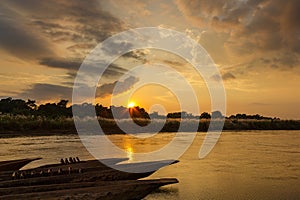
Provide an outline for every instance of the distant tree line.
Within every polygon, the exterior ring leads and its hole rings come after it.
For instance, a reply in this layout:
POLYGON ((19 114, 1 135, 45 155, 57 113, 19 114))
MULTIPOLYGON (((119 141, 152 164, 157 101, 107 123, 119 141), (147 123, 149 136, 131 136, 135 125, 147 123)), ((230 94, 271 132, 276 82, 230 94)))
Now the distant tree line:
POLYGON ((70 106, 68 100, 61 100, 56 103, 45 103, 38 106, 34 100, 27 100, 7 98, 0 100, 0 134, 11 134, 15 135, 30 134, 38 134, 61 133, 72 134, 76 133, 76 127, 72 117, 92 117, 96 114, 98 117, 98 121, 105 134, 121 134, 126 133, 117 125, 122 122, 133 134, 137 131, 136 126, 132 126, 127 120, 121 120, 117 123, 116 118, 125 119, 132 117, 134 122, 140 126, 145 126, 144 132, 151 132, 151 126, 147 129, 149 123, 153 123, 152 125, 157 126, 164 125, 160 132, 177 132, 182 124, 183 129, 180 130, 186 132, 195 131, 192 127, 198 126, 198 132, 207 131, 210 126, 210 119, 220 118, 225 119, 223 130, 300 130, 300 120, 280 120, 277 118, 264 117, 258 114, 254 115, 240 114, 232 115, 228 117, 223 116, 220 111, 215 111, 211 113, 205 112, 197 116, 186 112, 180 112, 168 113, 167 116, 161 115, 156 112, 149 114, 143 108, 137 107, 131 108, 112 106, 108 107, 98 104, 94 105, 86 103, 70 106), (152 121, 148 120, 150 117, 157 119, 168 119, 166 122, 159 120, 152 121), (195 120, 180 120, 182 118, 195 120), (73 113, 73 109, 78 111, 73 113))
POLYGON ((279 118, 275 117, 274 118, 270 117, 265 117, 258 114, 253 115, 241 114, 235 114, 237 115, 232 115, 229 117, 227 118, 230 119, 246 119, 261 120, 279 120, 279 118))
POLYGON ((183 112, 179 112, 169 113, 167 114, 167 118, 175 118, 192 119, 203 119, 220 118, 225 118, 220 111, 214 111, 210 114, 207 112, 203 112, 200 116, 196 115, 196 116, 190 113, 188 113, 184 111, 183 112))
POLYGON ((64 117, 69 118, 73 117, 72 108, 74 106, 78 108, 85 108, 81 110, 87 110, 91 112, 87 113, 83 113, 87 116, 93 116, 94 112, 99 117, 112 119, 115 118, 129 118, 129 116, 133 118, 149 118, 149 116, 145 109, 137 106, 133 108, 128 108, 120 106, 120 107, 113 106, 105 107, 99 104, 94 105, 85 103, 80 105, 68 106, 68 100, 61 100, 57 103, 48 103, 37 105, 35 100, 28 99, 27 101, 20 99, 12 99, 10 96, 9 98, 1 99, 0 102, 0 114, 18 115, 29 116, 40 116, 53 119, 58 118, 64 117))
POLYGON ((0 102, 0 113, 3 114, 17 115, 32 116, 43 116, 52 118, 61 117, 72 117, 72 111, 71 107, 67 107, 68 101, 69 100, 62 100, 57 103, 50 103, 42 104, 38 106, 35 100, 32 100, 28 99, 27 101, 20 99, 12 99, 10 96, 9 98, 1 99, 0 102))
POLYGON ((240 114, 232 115, 228 117, 224 116, 220 111, 213 111, 211 114, 207 112, 203 112, 200 116, 195 116, 190 113, 184 112, 179 112, 169 113, 167 114, 167 118, 174 118, 193 119, 212 119, 210 118, 219 119, 224 118, 232 120, 238 120, 242 119, 249 120, 280 120, 280 118, 274 117, 275 118, 269 117, 265 117, 261 115, 257 114, 253 115, 244 114, 240 114))
MULTIPOLYGON (((111 119, 116 118, 122 119, 131 117, 134 118, 142 118, 146 119, 153 118, 163 118, 176 119, 180 118, 185 119, 201 119, 222 118, 226 117, 219 111, 215 111, 211 113, 204 112, 200 115, 195 115, 185 112, 186 111, 169 113, 165 116, 160 115, 156 112, 151 113, 150 115, 146 112, 144 108, 137 106, 133 108, 128 108, 121 106, 114 106, 106 107, 100 104, 93 105, 86 103, 79 105, 68 106, 69 100, 61 100, 57 103, 48 103, 37 105, 35 100, 28 99, 27 101, 20 99, 13 99, 9 97, 0 100, 0 114, 18 115, 31 116, 40 116, 53 119, 63 117, 69 118, 73 117, 72 107, 76 106, 77 110, 85 111, 81 116, 93 116, 94 112, 98 117, 111 119)), ((225 118, 233 120, 245 119, 262 120, 273 120, 278 118, 265 117, 258 114, 254 115, 241 114, 237 114, 225 118)))

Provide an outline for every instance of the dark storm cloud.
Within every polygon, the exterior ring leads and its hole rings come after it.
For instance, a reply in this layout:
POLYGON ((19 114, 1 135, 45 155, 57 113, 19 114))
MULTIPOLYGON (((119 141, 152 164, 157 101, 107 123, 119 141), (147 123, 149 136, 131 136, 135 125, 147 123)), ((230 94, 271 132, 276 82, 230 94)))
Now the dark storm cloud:
POLYGON ((181 62, 172 60, 163 60, 163 62, 169 65, 174 66, 181 66, 185 64, 185 62, 181 62))
POLYGON ((52 40, 65 39, 75 42, 86 43, 90 43, 93 41, 97 43, 105 39, 114 33, 121 31, 124 27, 123 22, 116 18, 111 14, 103 10, 100 5, 98 1, 85 1, 77 0, 73 1, 43 1, 43 3, 39 3, 33 7, 39 7, 34 9, 35 10, 41 8, 47 7, 46 13, 39 13, 36 17, 38 20, 33 23, 37 25, 44 31, 44 33, 54 38, 52 40), (63 25, 59 24, 59 20, 65 18, 67 23, 63 25), (51 17, 48 22, 47 17, 51 17))
POLYGON ((108 77, 118 77, 125 74, 127 71, 127 70, 115 64, 111 64, 105 71, 103 74, 103 76, 108 77))
POLYGON ((236 54, 241 56, 253 54, 262 54, 266 51, 270 52, 276 57, 284 57, 280 54, 292 54, 297 57, 297 59, 287 60, 287 64, 282 63, 281 67, 289 67, 292 65, 299 65, 300 41, 300 5, 299 0, 291 0, 287 1, 277 0, 250 0, 246 1, 230 0, 218 0, 214 1, 206 0, 190 0, 192 1, 177 0, 176 2, 179 9, 190 23, 195 26, 202 27, 208 26, 217 32, 230 33, 230 37, 225 42, 226 47, 236 54))
POLYGON ((293 68, 298 66, 300 62, 300 59, 298 54, 294 52, 282 52, 276 54, 276 57, 260 58, 260 63, 264 64, 264 65, 272 67, 272 68, 281 69, 293 68))
POLYGON ((17 56, 24 53, 24 57, 34 57, 39 58, 41 54, 51 56, 47 41, 53 44, 60 42, 70 42, 70 48, 66 47, 70 53, 75 52, 78 46, 78 55, 85 56, 86 52, 82 52, 82 50, 91 50, 98 42, 102 41, 113 34, 124 29, 124 23, 102 9, 98 1, 83 1, 79 0, 71 1, 64 0, 60 1, 56 1, 52 0, 48 1, 28 0, 26 1, 14 0, 1 1, 0 13, 5 16, 0 18, 0 44, 3 49, 17 56), (44 38, 47 40, 37 39, 39 38, 44 38))
POLYGON ((78 70, 82 62, 81 60, 77 59, 71 59, 53 58, 44 58, 40 60, 39 64, 54 68, 59 68, 71 70, 78 70))
POLYGON ((249 0, 245 1, 233 0, 218 0, 214 1, 206 0, 194 0, 187 2, 178 0, 178 6, 185 7, 184 9, 186 13, 194 14, 196 16, 201 20, 212 24, 217 26, 220 25, 221 27, 227 29, 222 25, 228 25, 228 29, 233 28, 236 26, 251 27, 255 28, 247 30, 254 32, 256 28, 271 29, 276 29, 276 25, 274 28, 274 23, 277 24, 275 17, 276 17, 283 12, 283 10, 288 3, 297 4, 296 0, 292 0, 287 3, 280 0, 275 0, 271 1, 267 0, 249 0))
MULTIPOLYGON (((29 88, 18 94, 15 94, 16 97, 19 98, 43 100, 56 99, 72 99, 72 94, 73 90, 72 83, 65 84, 69 86, 66 86, 51 84, 38 83, 33 85, 29 88)), ((138 78, 131 76, 122 81, 116 82, 118 81, 116 81, 112 83, 104 84, 97 88, 96 92, 96 96, 99 97, 105 97, 111 95, 117 83, 119 84, 117 89, 115 90, 114 95, 120 94, 125 92, 131 89, 133 86, 138 80, 138 78)), ((80 84, 79 87, 81 87, 81 91, 87 94, 82 94, 83 96, 88 95, 89 95, 89 91, 93 90, 93 88, 88 86, 84 84, 80 84)))
POLYGON ((228 72, 226 74, 225 72, 222 76, 222 79, 225 80, 236 79, 236 78, 232 73, 228 72))
POLYGON ((147 54, 149 54, 145 51, 141 50, 136 49, 138 50, 131 51, 123 55, 122 56, 126 58, 131 58, 142 61, 142 63, 146 63, 148 61, 147 58, 147 54))
POLYGON ((138 78, 131 76, 122 81, 114 81, 116 82, 101 85, 97 90, 97 97, 106 97, 112 95, 113 91, 114 93, 114 95, 120 94, 125 92, 131 89, 136 82, 138 82, 138 78), (118 84, 118 90, 117 88, 114 92, 114 89, 117 84, 118 84))
POLYGON ((264 58, 260 58, 261 62, 263 62, 264 64, 268 64, 272 61, 270 59, 264 58))
MULTIPOLYGON (((72 59, 54 58, 45 58, 40 61, 40 64, 53 68, 57 68, 66 69, 70 71, 73 71, 73 73, 70 72, 69 75, 71 75, 71 77, 75 77, 76 76, 76 72, 80 67, 83 61, 78 59, 72 59)), ((108 66, 108 68, 104 71, 103 76, 106 77, 117 77, 122 75, 126 73, 128 71, 127 70, 115 64, 112 64, 108 66)), ((99 72, 99 68, 95 63, 95 66, 91 66, 89 70, 94 72, 95 73, 99 72)))
POLYGON ((64 27, 62 25, 54 23, 42 21, 40 20, 34 20, 32 23, 32 24, 37 25, 43 29, 44 30, 49 30, 55 28, 64 29, 64 27))
POLYGON ((228 72, 225 73, 221 75, 221 76, 217 74, 214 75, 210 78, 216 81, 222 81, 220 80, 226 81, 234 79, 236 79, 236 78, 232 73, 228 72))
POLYGON ((10 53, 15 56, 19 57, 23 59, 30 59, 35 58, 40 56, 51 55, 54 53, 48 48, 48 44, 41 38, 36 34, 33 33, 28 30, 19 22, 13 19, 8 18, 5 16, 0 16, 0 48, 10 53))
POLYGON ((292 68, 298 66, 296 65, 300 63, 300 60, 299 55, 298 55, 295 53, 283 53, 281 54, 277 56, 279 57, 274 57, 272 60, 272 66, 282 67, 284 66, 292 68))
POLYGON ((213 1, 209 0, 193 0, 189 1, 181 0, 176 1, 178 7, 183 13, 187 19, 191 20, 195 25, 199 25, 205 23, 212 23, 215 25, 223 26, 224 24, 229 25, 229 24, 236 25, 241 23, 241 19, 246 17, 254 11, 258 9, 258 6, 266 0, 250 0, 246 1, 230 0, 217 0, 213 1))
POLYGON ((72 95, 72 87, 60 86, 62 85, 47 84, 37 83, 39 84, 35 84, 30 88, 17 95, 18 97, 23 98, 35 99, 40 100, 59 99, 71 99, 72 95))

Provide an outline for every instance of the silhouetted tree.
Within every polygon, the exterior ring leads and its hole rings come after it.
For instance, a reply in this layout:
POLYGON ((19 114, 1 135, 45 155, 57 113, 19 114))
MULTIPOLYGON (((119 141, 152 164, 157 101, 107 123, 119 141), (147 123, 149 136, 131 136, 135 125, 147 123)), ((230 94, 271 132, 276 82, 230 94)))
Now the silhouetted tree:
POLYGON ((211 115, 211 118, 216 118, 214 119, 219 118, 224 118, 224 117, 220 111, 213 111, 211 115))
POLYGON ((71 107, 67 108, 66 106, 68 102, 67 100, 61 100, 60 102, 56 104, 57 103, 48 103, 40 105, 37 110, 39 115, 40 115, 52 118, 65 117, 72 117, 72 112, 71 107))
POLYGON ((167 115, 167 118, 181 118, 181 112, 176 112, 172 113, 168 113, 167 115))
POLYGON ((205 112, 204 112, 200 115, 200 119, 210 119, 211 117, 211 115, 209 113, 205 112))
POLYGON ((0 112, 2 113, 6 113, 16 115, 26 115, 30 114, 31 108, 24 100, 20 99, 13 99, 9 97, 10 98, 2 99, 0 101, 0 112))
POLYGON ((37 101, 28 99, 26 104, 33 110, 36 110, 37 108, 36 102, 37 101))
POLYGON ((60 102, 56 104, 60 107, 65 108, 67 107, 68 100, 60 100, 60 102))
POLYGON ((146 112, 144 108, 141 108, 137 106, 133 108, 129 108, 129 111, 130 117, 135 118, 141 118, 148 119, 150 118, 148 113, 146 112))

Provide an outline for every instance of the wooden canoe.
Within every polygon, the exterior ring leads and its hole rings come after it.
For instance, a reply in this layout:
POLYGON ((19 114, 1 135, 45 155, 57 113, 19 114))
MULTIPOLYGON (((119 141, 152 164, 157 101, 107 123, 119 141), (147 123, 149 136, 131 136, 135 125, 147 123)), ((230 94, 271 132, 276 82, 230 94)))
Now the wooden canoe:
POLYGON ((41 158, 31 158, 26 159, 21 159, 5 161, 0 161, 0 172, 9 171, 13 171, 18 170, 29 163, 33 161, 41 159, 41 158))
POLYGON ((154 190, 160 187, 165 185, 178 183, 178 180, 174 178, 164 178, 166 179, 142 180, 135 180, 113 181, 103 181, 89 182, 66 184, 61 184, 38 186, 28 186, 24 187, 8 188, 0 189, 1 199, 5 200, 6 199, 70 199, 95 199, 112 200, 116 199, 121 200, 138 199, 142 199, 154 190))
POLYGON ((169 162, 171 161, 164 161, 148 162, 138 163, 118 164, 121 166, 120 168, 133 170, 134 169, 146 168, 150 166, 156 170, 148 172, 133 173, 124 171, 120 171, 116 169, 108 167, 102 164, 97 160, 96 161, 92 160, 81 163, 83 165, 78 165, 71 164, 72 168, 71 174, 68 170, 70 165, 64 165, 60 166, 63 172, 62 174, 56 174, 57 165, 52 170, 52 174, 39 175, 39 172, 42 170, 46 171, 50 165, 46 168, 44 167, 40 167, 32 169, 19 171, 25 174, 29 174, 34 171, 35 176, 28 175, 21 179, 13 179, 10 173, 5 177, 1 176, 0 187, 15 187, 19 186, 40 185, 49 184, 77 182, 82 182, 99 180, 103 181, 122 180, 134 180, 146 177, 152 174, 157 170, 162 167, 163 167, 168 163, 175 163, 179 161, 169 162), (78 171, 80 169, 75 167, 86 167, 84 168, 79 168, 83 170, 80 174, 78 171))

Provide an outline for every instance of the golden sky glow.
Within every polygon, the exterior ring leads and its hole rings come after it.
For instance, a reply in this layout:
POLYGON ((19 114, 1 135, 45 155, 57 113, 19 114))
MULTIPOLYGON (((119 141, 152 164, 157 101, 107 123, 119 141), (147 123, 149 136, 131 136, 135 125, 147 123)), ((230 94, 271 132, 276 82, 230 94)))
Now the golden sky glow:
MULTIPOLYGON (((300 119, 300 55, 300 26, 299 1, 295 0, 284 1, 280 0, 223 0, 219 1, 199 0, 162 0, 146 1, 132 0, 84 1, 33 1, 3 0, 0 7, 0 82, 0 97, 10 96, 15 98, 34 99, 39 102, 52 101, 58 101, 63 98, 71 100, 74 77, 85 56, 100 42, 112 35, 132 28, 153 26, 170 28, 185 33, 204 47, 217 65, 222 75, 227 95, 227 115, 238 113, 261 114, 267 116, 272 116, 300 119)), ((117 80, 134 67, 142 64, 160 63, 171 67, 181 73, 191 84, 199 100, 200 112, 210 111, 210 98, 204 81, 195 72, 192 66, 180 57, 157 50, 143 49, 122 57, 115 61, 108 69, 100 81, 96 101, 108 106, 112 103, 111 94, 117 80)), ((178 102, 172 93, 165 88, 152 85, 138 89, 128 98, 129 93, 140 81, 134 76, 122 81, 125 90, 116 95, 115 104, 126 106, 131 97, 137 105, 149 109, 155 104, 163 105, 167 112, 175 111, 180 108, 178 102)), ((188 112, 193 112, 193 108, 186 108, 188 112)), ((157 75, 149 73, 149 77, 157 75)), ((165 79, 171 78, 166 75, 165 79)))

